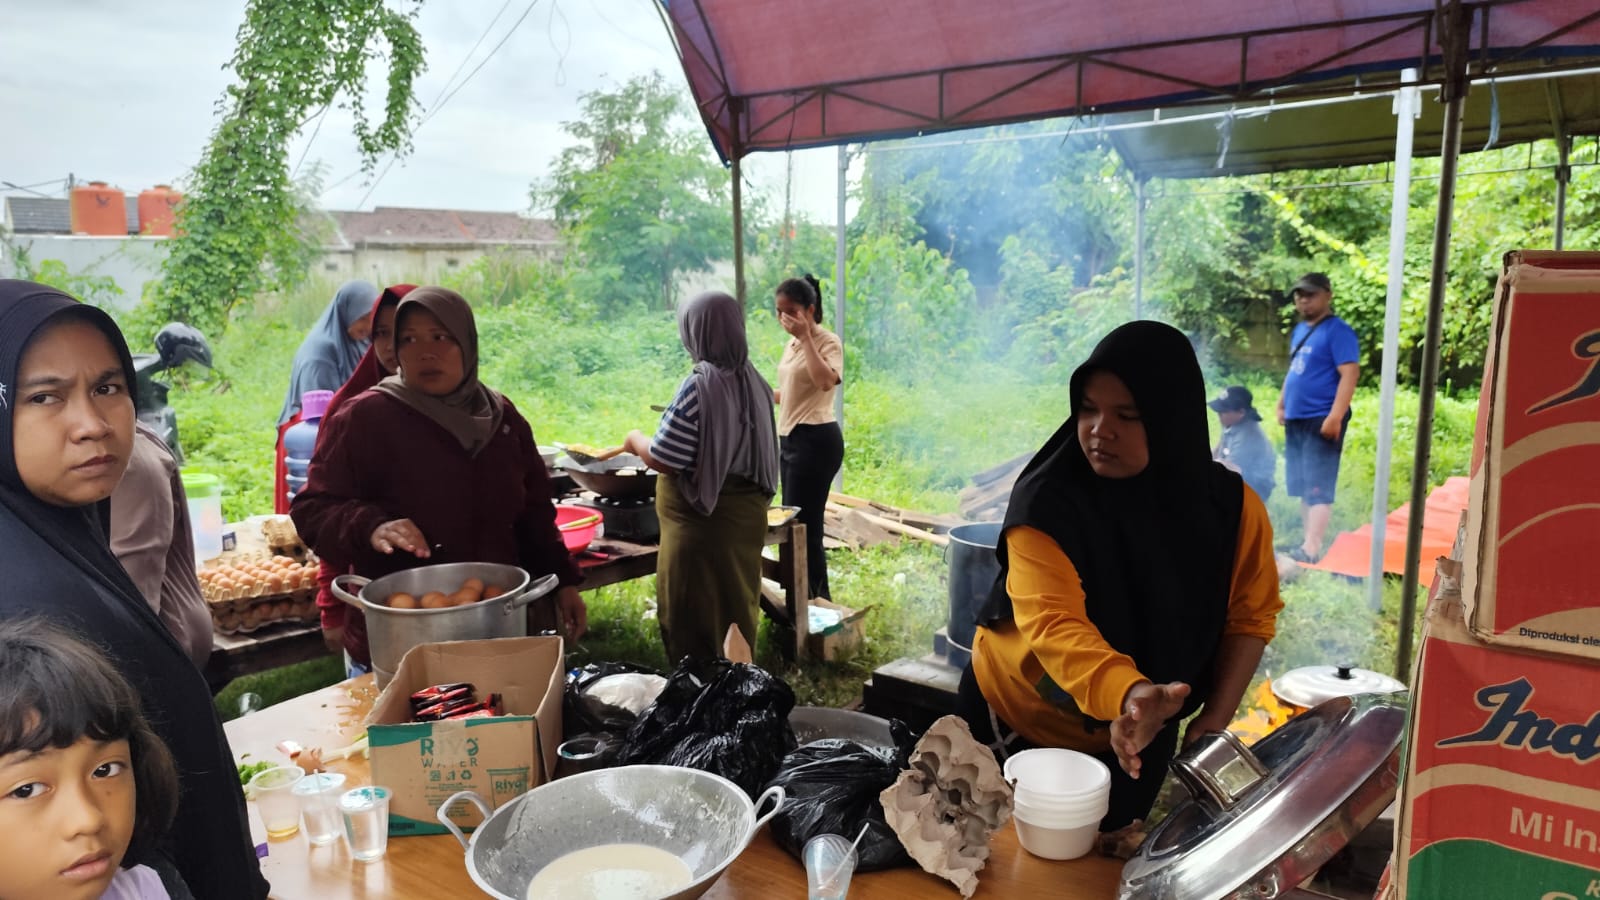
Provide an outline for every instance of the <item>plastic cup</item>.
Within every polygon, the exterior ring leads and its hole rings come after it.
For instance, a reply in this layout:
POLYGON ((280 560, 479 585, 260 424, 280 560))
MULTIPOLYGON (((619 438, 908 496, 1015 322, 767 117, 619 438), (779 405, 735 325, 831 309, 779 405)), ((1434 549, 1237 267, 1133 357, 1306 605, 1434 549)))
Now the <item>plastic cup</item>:
POLYGON ((346 775, 325 772, 308 775, 293 785, 292 792, 299 800, 303 825, 308 841, 314 845, 325 845, 337 840, 342 830, 342 825, 338 803, 339 798, 344 789, 346 775))
POLYGON ((344 830, 352 857, 358 861, 371 862, 381 859, 385 855, 388 835, 388 814, 391 792, 387 787, 369 786, 346 791, 339 799, 339 809, 343 819, 344 830))
POLYGON ((844 900, 848 893, 849 884, 858 860, 857 854, 850 840, 837 834, 823 834, 812 838, 804 847, 802 856, 807 875, 809 900, 844 900))
POLYGON ((251 778, 249 787, 269 839, 283 838, 294 834, 299 829, 300 815, 300 801, 291 791, 304 775, 304 771, 295 766, 280 766, 261 771, 251 778))

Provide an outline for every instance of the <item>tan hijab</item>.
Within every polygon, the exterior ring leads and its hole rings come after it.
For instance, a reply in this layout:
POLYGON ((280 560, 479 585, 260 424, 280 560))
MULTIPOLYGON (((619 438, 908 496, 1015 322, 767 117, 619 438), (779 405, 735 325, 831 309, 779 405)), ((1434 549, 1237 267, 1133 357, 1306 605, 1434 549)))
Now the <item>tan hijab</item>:
POLYGON ((436 397, 410 387, 404 381, 403 372, 383 379, 375 389, 393 397, 425 415, 452 434, 471 457, 475 457, 491 440, 500 426, 503 412, 503 399, 498 393, 482 385, 478 377, 478 341, 474 317, 470 305, 461 295, 442 287, 428 286, 414 289, 403 298, 397 308, 395 324, 397 339, 409 311, 422 308, 434 315, 456 340, 462 351, 464 379, 452 392, 442 397, 436 397))

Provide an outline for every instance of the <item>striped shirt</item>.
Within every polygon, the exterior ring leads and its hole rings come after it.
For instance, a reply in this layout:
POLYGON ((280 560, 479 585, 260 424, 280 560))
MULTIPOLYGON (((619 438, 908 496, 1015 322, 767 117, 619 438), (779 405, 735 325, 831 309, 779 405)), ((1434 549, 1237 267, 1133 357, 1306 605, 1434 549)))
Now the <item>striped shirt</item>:
POLYGON ((651 442, 650 453, 661 464, 679 471, 692 469, 698 455, 700 436, 700 406, 697 380, 691 376, 682 383, 677 394, 662 415, 658 429, 651 442))

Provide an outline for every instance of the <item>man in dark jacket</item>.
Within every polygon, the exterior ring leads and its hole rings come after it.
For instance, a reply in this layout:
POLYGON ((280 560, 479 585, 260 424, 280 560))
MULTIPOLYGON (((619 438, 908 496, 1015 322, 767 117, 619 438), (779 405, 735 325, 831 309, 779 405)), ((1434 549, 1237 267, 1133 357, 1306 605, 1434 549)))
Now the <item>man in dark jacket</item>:
POLYGON ((1261 416, 1253 407, 1253 396, 1247 388, 1234 384, 1207 405, 1216 412, 1223 429, 1221 439, 1213 452, 1213 459, 1241 474, 1244 480, 1265 503, 1275 487, 1276 451, 1260 426, 1261 416))

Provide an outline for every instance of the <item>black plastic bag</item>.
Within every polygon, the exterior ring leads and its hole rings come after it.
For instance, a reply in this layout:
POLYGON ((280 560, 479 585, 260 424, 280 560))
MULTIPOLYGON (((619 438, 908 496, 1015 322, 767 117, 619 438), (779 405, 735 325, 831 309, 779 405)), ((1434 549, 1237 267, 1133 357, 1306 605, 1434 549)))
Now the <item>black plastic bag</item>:
POLYGON ((601 679, 618 674, 639 674, 660 675, 657 671, 647 667, 621 662, 603 662, 590 664, 568 671, 563 696, 563 729, 565 737, 570 738, 580 734, 601 734, 624 735, 635 723, 639 716, 628 710, 606 703, 587 693, 588 689, 601 679))
POLYGON ((794 705, 794 693, 784 681, 755 666, 723 660, 704 662, 686 659, 671 676, 655 703, 641 714, 627 734, 619 763, 672 765, 704 770, 731 780, 754 799, 777 772, 782 759, 797 746, 788 717, 794 705))
POLYGON ((907 754, 913 742, 905 725, 893 719, 891 725, 898 749, 868 747, 846 739, 822 739, 803 745, 784 759, 778 773, 770 784, 782 786, 787 794, 784 807, 769 825, 778 845, 799 860, 805 843, 817 835, 834 833, 853 841, 864 824, 869 829, 857 848, 859 871, 870 871, 910 864, 911 860, 886 819, 878 796, 908 767, 907 754))

